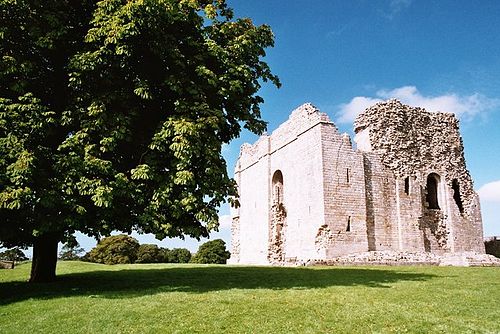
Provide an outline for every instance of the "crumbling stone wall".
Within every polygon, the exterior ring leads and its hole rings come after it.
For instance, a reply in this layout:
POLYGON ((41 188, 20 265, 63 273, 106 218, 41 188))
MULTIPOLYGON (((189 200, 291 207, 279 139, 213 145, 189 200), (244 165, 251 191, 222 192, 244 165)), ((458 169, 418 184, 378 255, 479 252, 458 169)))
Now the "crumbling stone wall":
POLYGON ((325 225, 318 226, 315 241, 318 250, 327 258, 347 253, 367 251, 367 237, 365 195, 365 176, 363 164, 363 155, 353 149, 350 137, 346 134, 340 134, 334 124, 330 123, 321 124, 321 135, 322 173, 325 225))
POLYGON ((288 263, 318 257, 314 239, 317 228, 324 222, 322 165, 321 140, 321 126, 326 123, 332 124, 326 115, 321 113, 312 104, 304 104, 291 113, 288 121, 284 123, 270 135, 261 136, 253 145, 245 144, 241 147, 240 154, 235 171, 235 179, 238 185, 240 207, 234 210, 233 216, 239 216, 239 259, 232 257, 230 263, 266 264, 271 263, 288 263), (274 204, 272 177, 276 171, 282 171, 284 186, 281 201, 284 211, 274 204), (286 219, 282 214, 286 212, 286 219))
POLYGON ((285 235, 286 221, 286 211, 282 203, 278 203, 273 204, 271 208, 271 212, 270 229, 268 249, 268 257, 269 263, 274 264, 283 264, 285 260, 284 246, 286 234, 285 235))
POLYGON ((237 216, 232 218, 231 231, 231 257, 235 263, 238 263, 240 259, 240 227, 239 216, 238 218, 237 216))
POLYGON ((466 168, 462 143, 457 120, 452 114, 427 112, 423 109, 406 106, 394 99, 369 108, 356 119, 355 126, 357 148, 355 150, 348 135, 339 133, 332 121, 311 104, 302 105, 291 113, 290 118, 270 135, 261 136, 254 145, 242 145, 235 172, 235 178, 238 185, 241 206, 233 212, 233 252, 230 262, 256 264, 283 264, 325 261, 344 255, 369 251, 394 252, 424 252, 439 254, 468 251, 484 253, 481 217, 478 196, 474 191, 471 177, 466 168), (274 176, 280 174, 278 184, 274 176))
POLYGON ((459 131, 458 121, 452 113, 431 113, 422 108, 405 105, 394 99, 386 102, 377 103, 358 116, 354 123, 354 129, 356 133, 368 130, 372 151, 379 154, 384 165, 398 177, 421 174, 422 171, 439 170, 445 178, 448 186, 452 187, 452 180, 457 179, 460 185, 460 193, 465 211, 468 212, 473 204, 475 196, 472 179, 465 165, 463 143, 459 131))
MULTIPOLYGON (((443 251, 471 250, 484 252, 480 242, 482 235, 482 226, 477 195, 474 191, 471 176, 466 168, 462 138, 459 133, 459 122, 452 113, 431 113, 422 108, 406 106, 396 99, 374 105, 358 116, 354 124, 356 135, 361 138, 368 138, 369 142, 361 142, 360 150, 376 153, 387 170, 392 172, 397 182, 410 177, 413 194, 420 195, 423 211, 415 200, 404 206, 398 206, 403 212, 398 215, 403 224, 400 228, 413 235, 402 234, 402 238, 415 237, 411 230, 416 218, 426 250, 433 244, 443 251), (427 177, 432 173, 438 174, 440 179, 439 190, 440 212, 432 213, 428 201, 427 177)), ((406 199, 398 194, 398 201, 406 199)))
POLYGON ((397 215, 396 186, 396 181, 393 173, 385 168, 379 156, 375 153, 363 153, 364 158, 365 178, 366 196, 365 196, 368 248, 369 251, 399 249, 399 224, 397 215))

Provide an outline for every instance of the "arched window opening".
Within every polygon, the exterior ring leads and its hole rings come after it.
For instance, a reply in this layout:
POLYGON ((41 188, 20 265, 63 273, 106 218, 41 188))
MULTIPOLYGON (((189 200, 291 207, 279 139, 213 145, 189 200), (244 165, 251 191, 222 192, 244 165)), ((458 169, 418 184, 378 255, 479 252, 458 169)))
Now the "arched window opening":
POLYGON ((457 179, 453 179, 452 181, 453 197, 458 208, 461 214, 462 212, 463 214, 463 205, 460 193, 460 189, 458 180, 457 179))
POLYGON ((283 203, 283 176, 281 171, 277 170, 273 175, 272 181, 273 197, 273 203, 278 204, 283 203))
POLYGON ((346 230, 346 232, 350 232, 351 230, 351 218, 352 217, 348 216, 346 230))
POLYGON ((404 180, 404 191, 406 195, 409 195, 410 193, 410 178, 408 175, 404 180))
POLYGON ((431 209, 440 209, 438 201, 438 193, 439 175, 435 174, 436 173, 432 173, 428 175, 427 180, 427 191, 426 200, 428 204, 428 208, 431 209))

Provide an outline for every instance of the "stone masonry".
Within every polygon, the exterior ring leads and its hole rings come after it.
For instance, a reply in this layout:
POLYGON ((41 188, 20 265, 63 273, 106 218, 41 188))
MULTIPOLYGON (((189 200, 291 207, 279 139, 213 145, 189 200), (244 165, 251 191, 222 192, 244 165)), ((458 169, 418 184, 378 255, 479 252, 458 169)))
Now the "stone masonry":
POLYGON ((429 113, 421 108, 407 106, 396 100, 389 100, 370 107, 357 117, 354 125, 356 150, 347 134, 340 134, 332 121, 311 104, 305 104, 293 111, 288 120, 270 135, 264 135, 253 145, 242 145, 235 172, 235 178, 238 185, 240 207, 233 210, 232 263, 281 265, 299 263, 328 263, 337 258, 369 252, 380 254, 415 254, 424 253, 440 256, 463 253, 484 254, 481 216, 478 195, 474 192, 472 179, 466 168, 458 121, 452 113, 429 113))

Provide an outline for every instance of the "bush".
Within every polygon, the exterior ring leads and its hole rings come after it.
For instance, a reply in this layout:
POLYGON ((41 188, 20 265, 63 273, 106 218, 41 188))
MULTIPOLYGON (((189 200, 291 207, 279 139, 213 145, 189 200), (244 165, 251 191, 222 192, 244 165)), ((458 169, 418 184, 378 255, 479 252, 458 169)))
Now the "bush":
POLYGON ((171 252, 176 260, 175 264, 176 263, 188 263, 191 259, 192 255, 190 251, 188 249, 184 248, 173 248, 171 252))
POLYGON ((169 263, 188 263, 190 260, 192 255, 191 254, 189 250, 185 248, 175 248, 171 250, 167 249, 163 249, 164 257, 164 262, 169 263))
POLYGON ((492 238, 484 242, 485 246, 485 250, 487 254, 490 254, 495 256, 496 257, 500 258, 500 239, 497 239, 497 237, 492 237, 492 238))
POLYGON ((194 263, 219 264, 225 264, 230 256, 230 252, 226 250, 225 243, 222 239, 217 239, 215 240, 206 242, 199 247, 198 251, 190 261, 194 263))
POLYGON ((17 262, 24 261, 28 260, 28 259, 24 253, 20 248, 16 247, 16 248, 9 249, 5 251, 0 253, 0 260, 13 261, 17 262))
POLYGON ((163 262, 164 258, 162 251, 157 245, 151 244, 142 244, 141 246, 140 244, 137 254, 137 258, 135 262, 138 263, 156 263, 163 262))
POLYGON ((115 235, 117 236, 112 236, 102 239, 90 252, 86 254, 85 259, 92 262, 107 264, 124 264, 133 263, 137 260, 138 251, 140 246, 138 241, 134 238, 126 235, 115 235))

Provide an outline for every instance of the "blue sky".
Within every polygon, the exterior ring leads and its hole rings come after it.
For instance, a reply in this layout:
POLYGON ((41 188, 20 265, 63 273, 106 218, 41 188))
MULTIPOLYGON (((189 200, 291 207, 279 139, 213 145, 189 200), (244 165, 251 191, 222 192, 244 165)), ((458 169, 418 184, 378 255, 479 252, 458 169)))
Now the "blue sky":
MULTIPOLYGON (((306 102, 311 102, 329 115, 341 131, 351 133, 353 117, 365 108, 381 99, 396 97, 407 104, 456 113, 460 120, 467 164, 481 197, 485 236, 500 235, 500 1, 494 0, 471 1, 361 0, 308 0, 227 0, 237 17, 251 17, 255 24, 270 24, 275 34, 275 47, 267 50, 266 61, 283 82, 281 89, 266 84, 259 94, 266 100, 261 109, 263 118, 269 122, 268 133, 278 127, 296 107, 306 102)), ((231 176, 241 143, 255 141, 258 137, 247 132, 223 149, 231 176)), ((194 251, 198 248, 194 240, 183 241, 173 240, 156 241, 150 236, 136 236, 142 242, 155 242, 164 247, 186 247, 194 251)), ((221 230, 211 238, 223 237, 230 244, 229 209, 225 206, 221 211, 221 230)), ((87 249, 94 245, 92 240, 80 237, 80 243, 87 249)))

